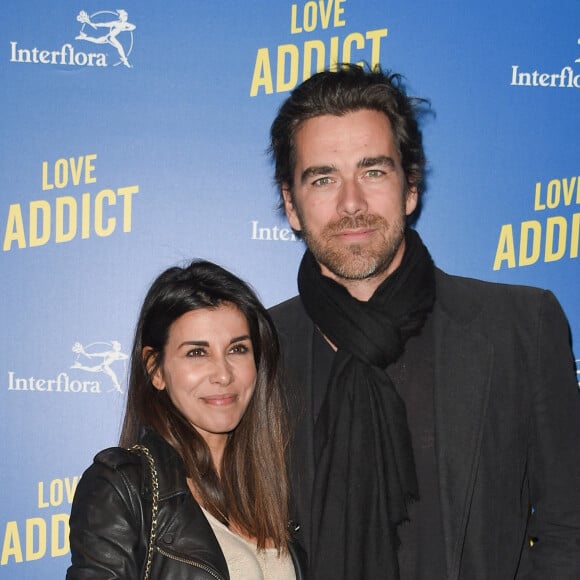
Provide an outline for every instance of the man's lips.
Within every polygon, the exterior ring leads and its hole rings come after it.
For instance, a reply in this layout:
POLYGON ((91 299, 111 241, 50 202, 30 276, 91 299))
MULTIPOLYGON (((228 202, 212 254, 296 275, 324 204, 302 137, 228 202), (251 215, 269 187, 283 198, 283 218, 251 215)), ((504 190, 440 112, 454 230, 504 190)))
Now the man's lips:
POLYGON ((375 232, 374 228, 357 228, 355 229, 343 229, 335 233, 334 232, 334 237, 341 238, 347 241, 353 241, 357 240, 366 239, 371 236, 375 232))
POLYGON ((222 394, 218 395, 210 395, 202 397, 201 398, 206 404, 216 406, 225 406, 234 403, 239 397, 235 394, 222 394))

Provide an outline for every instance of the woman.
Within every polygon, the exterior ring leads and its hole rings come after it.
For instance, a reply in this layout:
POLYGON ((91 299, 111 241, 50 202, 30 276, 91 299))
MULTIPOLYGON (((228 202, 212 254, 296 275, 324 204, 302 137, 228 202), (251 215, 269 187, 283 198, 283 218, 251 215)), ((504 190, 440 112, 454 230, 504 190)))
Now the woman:
POLYGON ((67 580, 89 579, 252 579, 301 580, 298 552, 290 540, 288 520, 288 487, 285 462, 286 434, 280 380, 278 340, 270 317, 251 289, 244 282, 215 264, 196 260, 186 268, 169 268, 155 280, 144 301, 134 339, 127 405, 119 447, 101 451, 79 482, 70 517, 72 564, 67 573, 67 580))

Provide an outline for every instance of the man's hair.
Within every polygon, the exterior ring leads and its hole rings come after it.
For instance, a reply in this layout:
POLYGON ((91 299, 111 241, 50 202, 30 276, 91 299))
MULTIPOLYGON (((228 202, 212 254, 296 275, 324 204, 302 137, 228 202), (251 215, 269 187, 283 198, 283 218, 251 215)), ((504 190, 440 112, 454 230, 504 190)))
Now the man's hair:
POLYGON ((428 100, 407 96, 402 76, 388 71, 383 72, 379 66, 373 68, 351 64, 341 64, 334 70, 323 71, 314 75, 293 90, 288 98, 281 106, 271 128, 270 135, 271 139, 269 151, 275 166, 275 180, 278 188, 288 187, 292 193, 294 185, 294 172, 296 160, 295 138, 298 129, 306 120, 323 115, 340 116, 362 110, 374 110, 384 113, 391 123, 394 139, 400 154, 403 168, 408 185, 414 186, 421 195, 425 189, 425 169, 426 161, 418 119, 428 108, 428 100))
POLYGON ((250 286, 230 272, 211 262, 194 260, 185 268, 173 267, 160 274, 149 289, 141 310, 134 338, 126 408, 120 442, 120 446, 129 447, 137 442, 145 429, 153 430, 171 444, 184 462, 186 475, 191 478, 205 508, 218 519, 234 522, 251 537, 255 537, 260 549, 270 540, 278 550, 286 551, 288 535, 288 487, 285 452, 288 438, 281 372, 279 341, 271 318, 250 286), (214 465, 209 448, 204 439, 172 402, 166 390, 159 390, 154 387, 152 378, 157 370, 163 367, 166 346, 172 324, 184 314, 200 309, 216 309, 223 305, 232 305, 243 314, 248 323, 257 374, 254 392, 240 423, 228 436, 219 475, 214 465))

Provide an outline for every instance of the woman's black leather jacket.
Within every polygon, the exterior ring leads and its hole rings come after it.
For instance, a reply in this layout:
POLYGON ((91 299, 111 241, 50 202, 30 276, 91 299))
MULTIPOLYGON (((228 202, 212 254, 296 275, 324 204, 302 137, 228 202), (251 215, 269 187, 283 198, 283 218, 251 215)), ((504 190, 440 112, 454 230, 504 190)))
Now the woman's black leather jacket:
MULTIPOLYGON (((83 474, 76 491, 70 518, 70 539, 72 563, 67 572, 66 580, 108 579, 136 580, 143 577, 151 522, 151 481, 146 460, 141 454, 120 448, 111 448, 101 452, 95 457, 93 465, 83 474)), ((141 441, 150 451, 155 460, 159 484, 159 508, 150 578, 155 579, 184 580, 230 580, 225 558, 206 518, 188 488, 182 461, 170 445, 155 433, 148 432, 141 441)), ((304 580, 304 552, 294 543, 289 549, 295 566, 297 580, 304 580)))

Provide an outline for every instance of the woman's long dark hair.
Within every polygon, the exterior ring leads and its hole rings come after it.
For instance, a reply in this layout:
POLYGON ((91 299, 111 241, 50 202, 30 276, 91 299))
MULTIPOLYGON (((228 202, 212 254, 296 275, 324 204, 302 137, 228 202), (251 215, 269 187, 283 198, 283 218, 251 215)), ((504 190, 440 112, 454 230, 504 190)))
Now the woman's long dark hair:
POLYGON ((184 462, 186 471, 200 497, 203 507, 224 523, 234 523, 245 533, 257 539, 258 547, 263 549, 270 540, 278 550, 286 551, 288 538, 288 485, 285 456, 287 441, 287 431, 280 373, 280 350, 276 331, 269 315, 251 288, 239 278, 221 267, 206 261, 194 261, 185 268, 173 267, 162 273, 154 282, 147 294, 138 320, 132 352, 127 404, 119 445, 128 447, 136 443, 145 428, 154 430, 173 446, 184 462), (153 386, 151 378, 163 364, 165 348, 172 323, 187 312, 203 308, 216 308, 224 304, 231 304, 240 310, 248 322, 257 372, 254 394, 237 428, 229 435, 219 472, 214 466, 209 448, 203 438, 174 405, 165 390, 159 391, 153 386))

